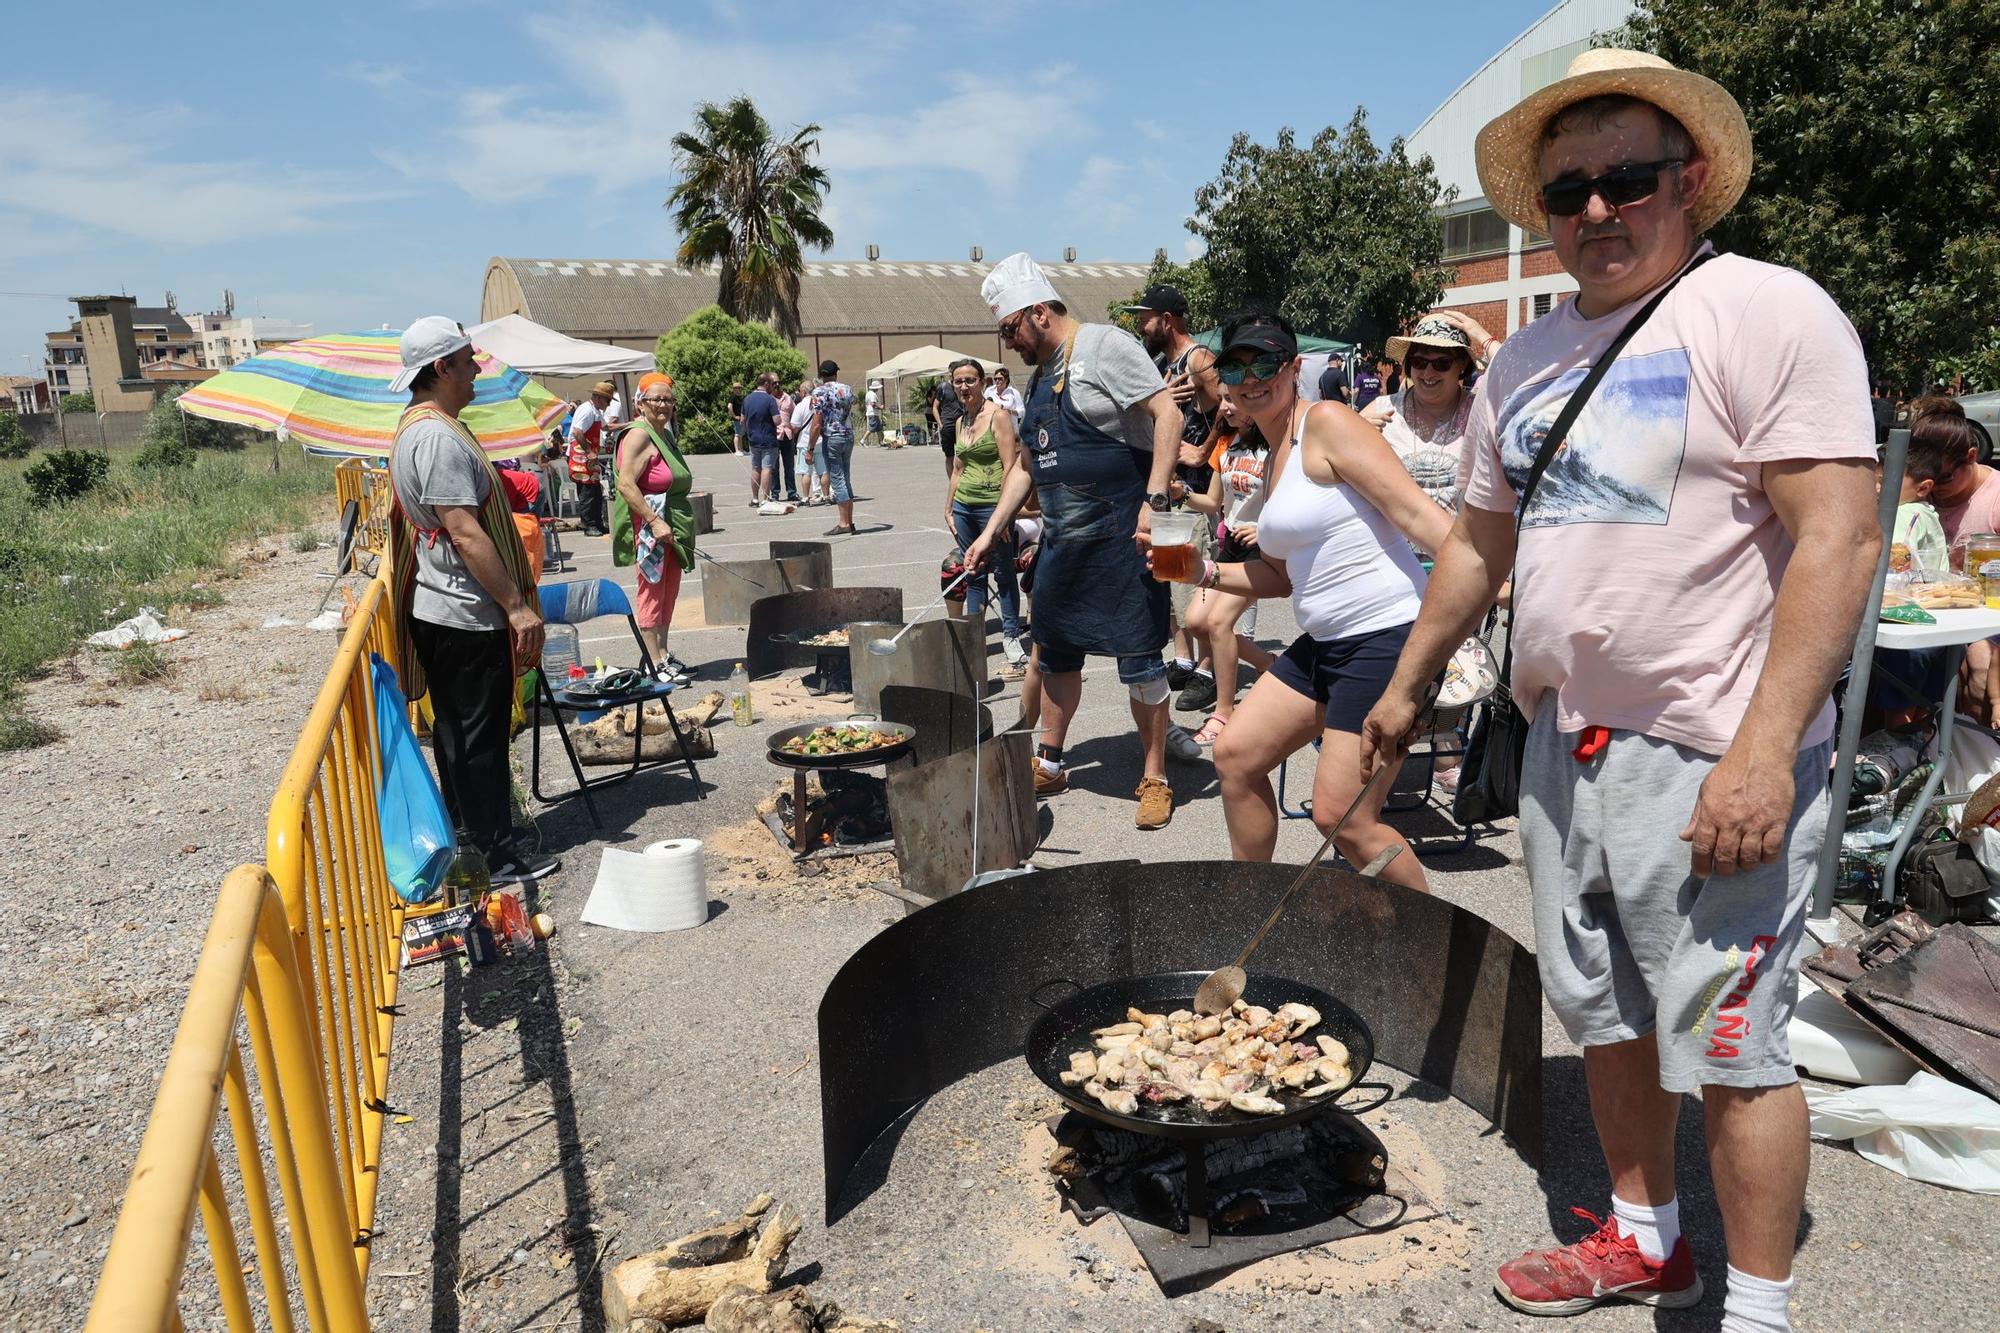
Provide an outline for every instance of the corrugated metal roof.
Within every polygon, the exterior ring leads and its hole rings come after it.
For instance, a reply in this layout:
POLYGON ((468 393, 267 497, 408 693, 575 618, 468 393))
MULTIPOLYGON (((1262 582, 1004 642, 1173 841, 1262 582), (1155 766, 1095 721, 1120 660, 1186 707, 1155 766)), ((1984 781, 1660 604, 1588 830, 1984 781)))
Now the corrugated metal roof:
MULTIPOLYGON (((716 269, 695 270, 656 260, 494 258, 489 265, 481 321, 515 312, 572 336, 600 338, 651 338, 670 329, 696 310, 716 301, 716 269), (495 279, 501 271, 511 276, 523 296, 518 308, 500 308, 495 279)), ((800 310, 803 334, 882 333, 992 329, 994 321, 979 295, 980 283, 992 265, 943 261, 809 262, 802 280, 800 310)), ((1122 263, 1045 264, 1050 280, 1074 312, 1087 321, 1101 319, 1108 303, 1128 296, 1142 286, 1150 265, 1122 263)))

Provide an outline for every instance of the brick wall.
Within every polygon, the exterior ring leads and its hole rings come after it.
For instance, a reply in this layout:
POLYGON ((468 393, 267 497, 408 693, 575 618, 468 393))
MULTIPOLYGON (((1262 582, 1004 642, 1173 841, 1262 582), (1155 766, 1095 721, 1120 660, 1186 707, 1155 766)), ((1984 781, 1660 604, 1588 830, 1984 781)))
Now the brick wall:
POLYGON ((1552 246, 1543 246, 1535 249, 1524 251, 1521 257, 1521 276, 1527 278, 1554 275, 1563 271, 1560 263, 1552 246))
POLYGON ((1507 328, 1506 313, 1506 302, 1502 300, 1458 305, 1448 305, 1441 308, 1456 309, 1469 316, 1495 335, 1504 337, 1507 328))
POLYGON ((1508 255, 1503 254, 1461 261, 1456 264, 1456 278, 1452 285, 1463 286, 1502 281, 1507 278, 1508 255))

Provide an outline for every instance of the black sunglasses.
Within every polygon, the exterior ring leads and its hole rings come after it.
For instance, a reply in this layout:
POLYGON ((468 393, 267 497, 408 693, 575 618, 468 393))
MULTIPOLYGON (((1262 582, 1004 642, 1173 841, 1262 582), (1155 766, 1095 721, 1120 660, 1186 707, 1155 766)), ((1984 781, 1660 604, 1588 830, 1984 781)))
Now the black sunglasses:
POLYGON ((1541 186, 1541 196, 1546 212, 1552 216, 1575 216, 1586 209, 1593 194, 1601 195, 1607 205, 1614 209, 1637 203, 1657 193, 1663 170, 1682 166, 1686 160, 1676 158, 1644 163, 1634 163, 1618 166, 1594 178, 1563 179, 1541 186))
POLYGON ((1291 358, 1273 353, 1248 361, 1229 361, 1218 363, 1216 367, 1217 376, 1222 383, 1233 386, 1243 384, 1247 379, 1268 380, 1275 376, 1291 358))

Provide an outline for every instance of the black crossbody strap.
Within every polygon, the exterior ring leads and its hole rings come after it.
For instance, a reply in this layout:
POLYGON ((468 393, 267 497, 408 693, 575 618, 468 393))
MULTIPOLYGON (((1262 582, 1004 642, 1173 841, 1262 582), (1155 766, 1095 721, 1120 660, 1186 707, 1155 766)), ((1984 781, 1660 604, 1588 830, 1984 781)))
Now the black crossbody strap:
MULTIPOLYGON (((1649 319, 1682 278, 1717 255, 1712 249, 1697 255, 1639 310, 1601 354, 1577 389, 1571 394, 1540 447, 1525 485, 1522 489, 1516 515, 1517 540, 1532 496, 1553 458, 1560 449, 1571 427, 1622 350, 1649 319)), ((1514 636, 1510 627, 1500 675, 1501 689, 1511 691, 1511 661, 1514 636)), ((1518 616, 1519 585, 1514 590, 1515 609, 1510 614, 1510 621, 1518 616)))

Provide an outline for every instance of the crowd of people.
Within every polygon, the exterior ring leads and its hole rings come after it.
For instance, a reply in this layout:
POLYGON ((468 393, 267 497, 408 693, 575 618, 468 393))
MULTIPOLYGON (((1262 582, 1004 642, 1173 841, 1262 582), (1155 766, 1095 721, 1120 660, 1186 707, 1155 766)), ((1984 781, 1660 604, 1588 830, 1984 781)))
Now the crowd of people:
MULTIPOLYGON (((1426 890, 1424 870, 1382 813, 1384 783, 1414 737, 1458 734, 1467 705, 1498 683, 1478 635, 1507 611, 1519 790, 1491 796, 1509 755, 1439 774, 1445 793, 1482 782, 1491 799, 1517 800, 1544 996, 1583 1051, 1590 1102, 1612 1190, 1605 1217, 1577 1244, 1531 1251, 1500 1267, 1496 1290, 1515 1308, 1550 1315, 1614 1300, 1688 1307, 1703 1295, 1688 1237, 1681 1234, 1674 1127, 1683 1093, 1700 1095, 1728 1265, 1723 1328, 1782 1330, 1808 1161, 1804 1106, 1787 1043, 1814 864, 1827 824, 1832 692, 1866 601, 1882 536, 1875 519, 1879 395, 1843 312, 1804 274, 1718 252, 1704 237, 1750 180, 1751 144, 1740 108, 1724 88, 1651 56, 1589 50, 1478 134, 1477 169, 1488 200, 1511 224, 1546 236, 1579 291, 1504 340, 1463 313, 1439 309, 1385 343, 1382 355, 1306 368, 1299 334, 1280 312, 1252 309, 1225 320, 1211 348, 1195 340, 1183 294, 1152 286, 1128 309, 1138 332, 1081 320, 1027 254, 996 264, 980 285, 1001 344, 1033 369, 1020 389, 1004 367, 954 362, 926 410, 946 469, 942 521, 962 549, 969 614, 999 603, 1002 651, 1037 733, 1034 790, 1057 799, 1069 787, 1066 748, 1090 657, 1111 659, 1130 704, 1139 779, 1134 823, 1153 830, 1173 819, 1167 761, 1212 755, 1230 854, 1266 861, 1278 832, 1270 773, 1314 744, 1312 815, 1323 829, 1354 807, 1336 845, 1349 861, 1426 890), (1277 651, 1257 642, 1260 602, 1285 599, 1299 633, 1277 651), (1204 715, 1192 733, 1171 724, 1172 705, 1204 715), (1016 575, 1032 538, 1032 591, 1016 575)), ((415 533, 408 618, 416 660, 432 679, 438 761, 448 804, 503 871, 496 879, 546 873, 507 841, 504 706, 510 665, 534 660, 541 625, 515 564, 502 558, 491 466, 455 423, 470 396, 469 346, 447 321, 420 321, 403 338, 411 405, 391 465, 399 506, 415 533)), ((684 673, 665 641, 674 599, 695 548, 672 380, 639 381, 637 422, 626 422, 610 383, 579 405, 564 438, 586 532, 625 527, 655 670, 684 673), (606 516, 601 461, 608 456, 616 511, 606 516)), ((840 507, 832 536, 853 533, 854 394, 826 361, 813 381, 784 387, 770 374, 729 399, 735 447, 748 457, 752 504, 817 501, 840 507)), ((2000 532, 2000 473, 1979 461, 1977 435, 1950 399, 1911 406, 1908 469, 1897 533, 2000 532)), ((2000 722, 2000 661, 1968 653, 1966 669, 2000 722)), ((870 382, 860 405, 866 440, 884 444, 882 385, 870 382)))

